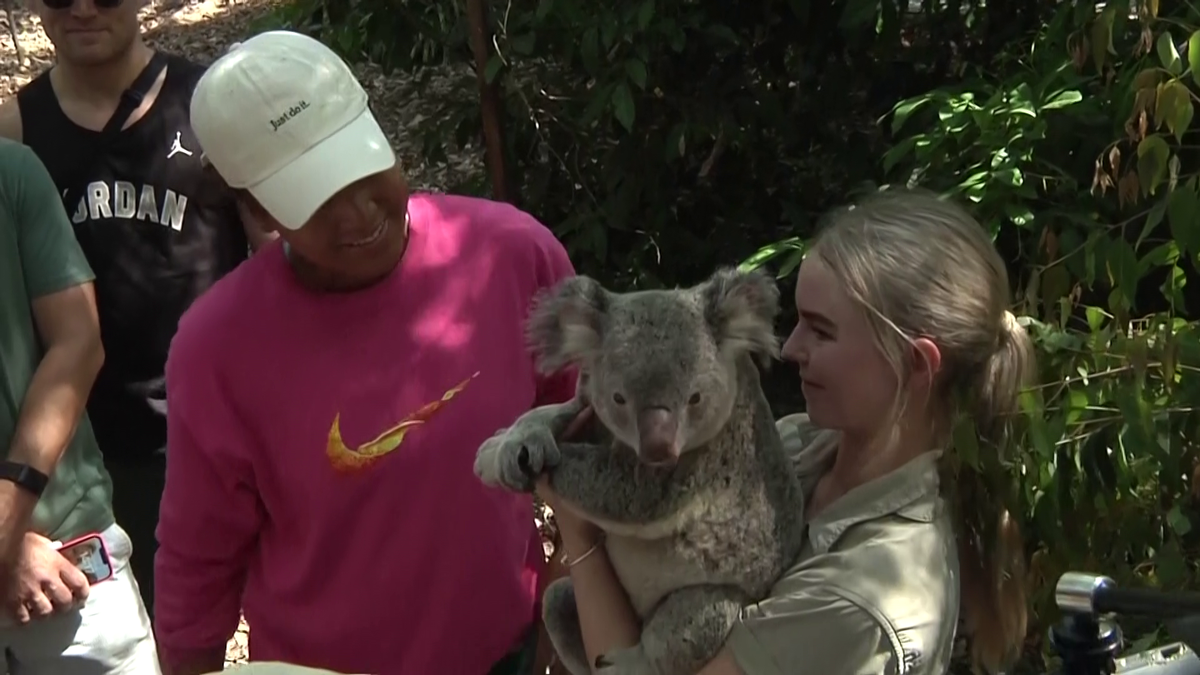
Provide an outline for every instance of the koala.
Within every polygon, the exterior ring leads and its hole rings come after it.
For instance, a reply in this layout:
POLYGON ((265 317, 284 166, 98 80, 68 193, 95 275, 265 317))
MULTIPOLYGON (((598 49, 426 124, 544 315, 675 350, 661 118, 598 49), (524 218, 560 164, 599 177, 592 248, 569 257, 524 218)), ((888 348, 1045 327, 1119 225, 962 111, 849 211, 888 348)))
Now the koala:
MULTIPOLYGON (((549 374, 571 364, 580 371, 576 398, 566 403, 535 408, 485 442, 476 454, 475 473, 485 484, 527 493, 543 473, 562 503, 605 531, 604 548, 643 625, 639 645, 600 656, 595 664, 602 675, 693 675, 718 653, 744 606, 761 599, 798 554, 804 537, 802 490, 783 447, 760 383, 756 357, 765 365, 779 352, 772 325, 779 310, 779 294, 772 278, 725 268, 694 288, 613 294, 588 277, 569 278, 536 302, 527 328, 541 370, 549 374), (580 439, 556 440, 582 410, 591 405, 594 423, 580 439)), ((543 601, 544 621, 558 655, 573 675, 592 673, 584 648, 571 579, 563 578, 548 586, 543 601)))

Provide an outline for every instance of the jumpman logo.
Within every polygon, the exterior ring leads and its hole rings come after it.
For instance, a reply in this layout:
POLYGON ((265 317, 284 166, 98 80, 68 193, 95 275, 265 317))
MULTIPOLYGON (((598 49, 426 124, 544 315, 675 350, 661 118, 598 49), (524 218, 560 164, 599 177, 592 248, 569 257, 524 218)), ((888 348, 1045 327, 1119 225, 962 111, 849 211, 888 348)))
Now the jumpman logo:
POLYGON ((192 156, 193 152, 183 147, 181 141, 181 132, 176 131, 174 140, 167 156, 167 160, 173 157, 177 154, 181 153, 187 156, 192 156))

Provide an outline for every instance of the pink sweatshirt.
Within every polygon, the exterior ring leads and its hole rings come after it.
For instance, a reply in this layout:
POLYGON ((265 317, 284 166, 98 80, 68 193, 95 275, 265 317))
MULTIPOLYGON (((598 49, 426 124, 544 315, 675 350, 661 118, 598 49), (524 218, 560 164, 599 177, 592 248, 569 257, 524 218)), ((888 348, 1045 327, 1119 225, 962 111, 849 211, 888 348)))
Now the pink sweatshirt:
POLYGON ((352 294, 315 295, 297 285, 279 244, 258 253, 201 297, 183 317, 167 362, 169 448, 166 486, 157 533, 155 624, 161 653, 168 666, 225 643, 235 630, 240 608, 252 627, 251 659, 284 661, 345 672, 385 675, 483 675, 516 645, 535 618, 536 586, 544 561, 529 498, 482 486, 472 471, 475 452, 482 441, 532 406, 569 399, 575 386, 568 376, 540 380, 522 337, 532 295, 574 273, 566 253, 552 233, 530 216, 506 204, 454 196, 415 195, 410 199, 411 240, 399 268, 379 285, 352 294))

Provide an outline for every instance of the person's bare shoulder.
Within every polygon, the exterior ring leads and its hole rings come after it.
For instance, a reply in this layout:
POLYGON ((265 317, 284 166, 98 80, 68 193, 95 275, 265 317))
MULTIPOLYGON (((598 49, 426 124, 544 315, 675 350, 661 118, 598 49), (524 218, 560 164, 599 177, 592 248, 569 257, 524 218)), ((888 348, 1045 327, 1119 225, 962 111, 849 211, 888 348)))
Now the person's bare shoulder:
POLYGON ((23 138, 23 131, 19 105, 15 96, 0 104, 0 137, 7 138, 16 141, 21 142, 23 138))

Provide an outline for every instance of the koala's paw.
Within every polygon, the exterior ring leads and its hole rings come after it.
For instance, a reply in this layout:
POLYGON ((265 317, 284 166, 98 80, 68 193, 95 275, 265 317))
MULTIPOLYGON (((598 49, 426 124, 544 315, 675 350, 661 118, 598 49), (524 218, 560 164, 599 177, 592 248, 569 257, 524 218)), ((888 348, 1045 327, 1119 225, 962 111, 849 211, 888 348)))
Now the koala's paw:
POLYGON ((640 644, 629 648, 613 650, 597 657, 596 662, 596 675, 656 675, 653 664, 647 657, 640 644))
POLYGON ((558 463, 560 455, 557 443, 550 429, 540 424, 518 424, 498 433, 481 445, 475 461, 475 473, 484 484, 494 487, 500 487, 519 492, 531 492, 538 476, 558 463))

